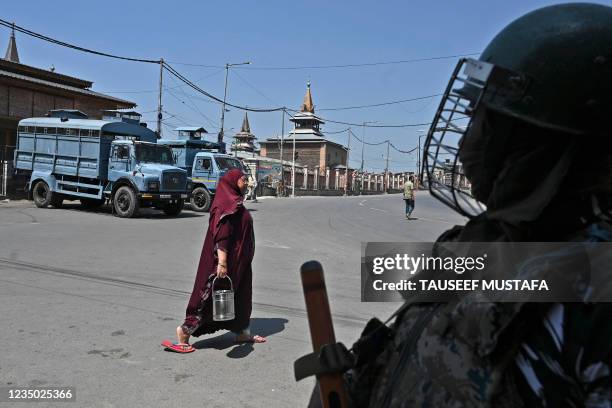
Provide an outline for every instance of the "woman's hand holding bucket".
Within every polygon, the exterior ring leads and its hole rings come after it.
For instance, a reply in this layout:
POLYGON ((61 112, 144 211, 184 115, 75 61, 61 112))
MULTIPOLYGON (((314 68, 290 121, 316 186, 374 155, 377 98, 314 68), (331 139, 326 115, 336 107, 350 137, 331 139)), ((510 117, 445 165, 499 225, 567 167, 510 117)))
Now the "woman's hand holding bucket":
POLYGON ((227 266, 228 265, 219 263, 217 266, 217 270, 216 273, 218 278, 225 278, 227 275, 227 266))
POLYGON ((218 263, 217 265, 216 274, 218 278, 225 278, 227 275, 227 252, 221 249, 218 249, 217 252, 218 263))

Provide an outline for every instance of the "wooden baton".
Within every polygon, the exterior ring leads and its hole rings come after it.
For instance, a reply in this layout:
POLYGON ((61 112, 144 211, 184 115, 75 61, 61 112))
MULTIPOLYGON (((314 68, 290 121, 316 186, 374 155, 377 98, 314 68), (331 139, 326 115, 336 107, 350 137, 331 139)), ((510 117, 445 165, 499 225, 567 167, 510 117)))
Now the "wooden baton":
MULTIPOLYGON (((310 261, 305 263, 301 267, 301 276, 312 343, 314 352, 319 352, 323 345, 336 343, 334 331, 325 284, 323 269, 320 263, 316 261, 310 261)), ((317 379, 319 385, 321 400, 324 408, 348 408, 348 399, 343 384, 343 378, 341 373, 317 375, 317 379)))

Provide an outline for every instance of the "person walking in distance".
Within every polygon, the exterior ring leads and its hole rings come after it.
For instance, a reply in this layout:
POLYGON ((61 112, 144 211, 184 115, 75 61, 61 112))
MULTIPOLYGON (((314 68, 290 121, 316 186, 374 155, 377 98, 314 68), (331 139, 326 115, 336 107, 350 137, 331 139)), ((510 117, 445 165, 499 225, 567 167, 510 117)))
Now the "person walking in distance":
POLYGON ((406 218, 409 219, 411 214, 414 209, 415 205, 415 197, 414 188, 415 190, 414 181, 414 177, 410 175, 404 184, 404 189, 403 198, 405 202, 406 208, 406 218))

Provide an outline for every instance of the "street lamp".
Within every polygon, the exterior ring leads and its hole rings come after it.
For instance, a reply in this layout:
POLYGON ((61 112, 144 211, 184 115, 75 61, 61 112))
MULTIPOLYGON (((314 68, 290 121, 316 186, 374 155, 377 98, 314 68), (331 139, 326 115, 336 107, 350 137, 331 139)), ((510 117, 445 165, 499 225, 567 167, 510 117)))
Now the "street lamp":
POLYGON ((235 66, 245 65, 249 65, 252 63, 249 61, 241 63, 232 63, 234 64, 226 63, 225 66, 226 71, 225 80, 224 95, 221 114, 221 125, 220 130, 218 136, 218 142, 221 143, 223 142, 224 130, 224 118, 226 109, 226 102, 228 82, 228 78, 229 68, 235 66))

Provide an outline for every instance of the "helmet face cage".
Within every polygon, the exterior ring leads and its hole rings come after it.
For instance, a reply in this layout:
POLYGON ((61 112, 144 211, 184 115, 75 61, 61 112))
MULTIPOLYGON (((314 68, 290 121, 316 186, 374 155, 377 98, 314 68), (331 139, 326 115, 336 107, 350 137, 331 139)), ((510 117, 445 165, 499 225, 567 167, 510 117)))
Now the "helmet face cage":
POLYGON ((485 205, 476 200, 471 193, 471 185, 463 171, 463 166, 458 156, 462 138, 468 131, 472 121, 471 116, 478 106, 486 86, 488 78, 494 66, 488 63, 472 59, 461 59, 456 66, 440 104, 428 133, 424 148, 422 175, 425 179, 421 181, 429 187, 430 193, 439 200, 462 215, 472 218, 487 210, 485 205))

